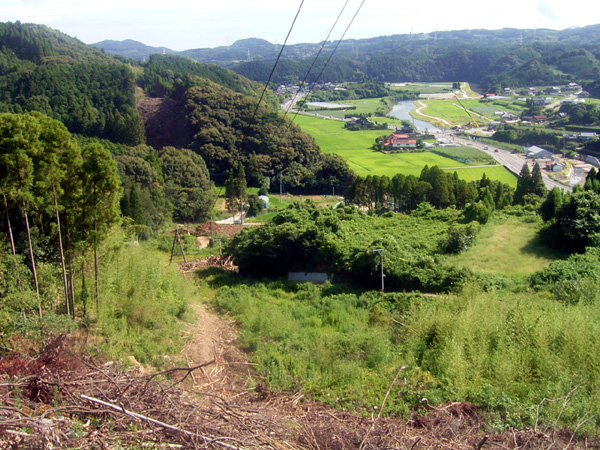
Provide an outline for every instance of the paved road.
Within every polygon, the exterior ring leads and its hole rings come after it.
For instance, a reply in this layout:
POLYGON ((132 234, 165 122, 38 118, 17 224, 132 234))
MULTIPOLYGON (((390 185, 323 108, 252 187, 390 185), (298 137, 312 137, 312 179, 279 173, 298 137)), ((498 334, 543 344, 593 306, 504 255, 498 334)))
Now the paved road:
MULTIPOLYGON (((527 159, 521 154, 512 153, 506 150, 456 136, 451 137, 458 144, 472 147, 481 150, 490 155, 500 164, 506 167, 515 174, 519 174, 524 164, 529 163, 531 169, 532 161, 527 159)), ((572 187, 560 183, 550 178, 547 174, 542 171, 543 179, 547 188, 552 190, 555 186, 563 190, 572 191, 572 187)))

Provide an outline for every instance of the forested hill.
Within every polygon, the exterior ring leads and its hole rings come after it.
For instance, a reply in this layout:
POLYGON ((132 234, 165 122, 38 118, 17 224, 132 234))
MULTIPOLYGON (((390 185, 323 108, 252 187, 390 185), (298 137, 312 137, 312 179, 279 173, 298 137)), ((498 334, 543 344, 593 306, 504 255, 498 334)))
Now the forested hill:
MULTIPOLYGON (((113 142, 135 145, 145 142, 144 128, 136 107, 135 92, 136 84, 145 89, 147 94, 153 97, 179 96, 194 83, 190 77, 203 77, 241 94, 260 97, 262 86, 220 66, 197 63, 187 58, 164 55, 155 55, 146 63, 138 63, 109 55, 60 32, 41 25, 16 23, 0 23, 0 112, 18 113, 35 110, 48 115, 64 123, 70 132, 109 140, 113 142)), ((266 100, 273 107, 276 103, 274 95, 267 95, 266 100)))
MULTIPOLYGON (((383 81, 467 81, 481 85, 486 90, 493 91, 502 85, 519 86, 560 84, 571 80, 588 85, 599 78, 600 24, 586 27, 560 31, 540 29, 465 30, 386 36, 357 40, 345 40, 339 46, 330 64, 321 76, 320 81, 331 82, 368 80, 383 81)), ((266 81, 274 61, 281 47, 260 39, 245 39, 223 47, 188 50, 180 53, 198 61, 215 63, 232 69, 248 78, 262 82, 266 81)), ((293 83, 303 78, 322 44, 288 45, 272 80, 277 83, 293 83)), ((321 63, 317 63, 310 81, 321 71, 322 65, 338 42, 327 42, 321 63)), ((108 52, 128 54, 132 49, 123 43, 117 47, 113 44, 103 47, 108 52)))
MULTIPOLYGON (((490 92, 499 92, 503 86, 524 87, 535 85, 550 85, 576 82, 588 87, 600 77, 600 25, 562 31, 505 29, 496 31, 470 30, 413 35, 390 36, 356 41, 344 41, 319 81, 330 82, 369 80, 394 82, 403 81, 466 81, 480 85, 483 90, 490 92)), ((280 83, 292 82, 304 77, 312 61, 312 55, 304 58, 287 58, 274 74, 273 81, 280 83)), ((267 69, 272 63, 267 59, 254 58, 254 60, 237 64, 232 69, 249 78, 261 81, 268 75, 267 69)), ((312 81, 320 73, 324 60, 317 63, 308 82, 312 81)))
MULTIPOLYGON (((267 89, 259 104, 264 86, 218 65, 199 63, 182 56, 157 54, 142 63, 106 54, 58 31, 42 26, 18 23, 0 23, 0 112, 15 113, 40 112, 63 123, 82 143, 100 139, 118 161, 123 185, 128 196, 153 198, 144 211, 157 211, 144 222, 155 226, 173 213, 177 219, 198 218, 207 211, 207 205, 177 205, 181 201, 180 189, 208 189, 208 170, 213 181, 223 182, 233 167, 246 166, 247 180, 251 186, 274 176, 281 177, 289 189, 304 190, 331 189, 331 184, 348 186, 355 176, 341 158, 322 154, 315 140, 278 113, 279 105, 274 93, 267 89), (161 168, 158 159, 173 158, 173 147, 181 150, 181 157, 192 161, 202 174, 195 186, 182 186, 180 180, 171 180, 178 186, 171 197, 157 194, 168 184, 165 167, 161 168), (193 159, 187 152, 194 151, 193 159)), ((128 205, 122 204, 123 212, 127 214, 128 205)))
POLYGON ((136 110, 134 97, 135 79, 131 68, 114 58, 58 31, 39 25, 17 23, 0 23, 0 112, 12 112, 39 111, 61 121, 71 132, 89 136, 95 136, 117 142, 134 145, 144 141, 143 125, 136 110))

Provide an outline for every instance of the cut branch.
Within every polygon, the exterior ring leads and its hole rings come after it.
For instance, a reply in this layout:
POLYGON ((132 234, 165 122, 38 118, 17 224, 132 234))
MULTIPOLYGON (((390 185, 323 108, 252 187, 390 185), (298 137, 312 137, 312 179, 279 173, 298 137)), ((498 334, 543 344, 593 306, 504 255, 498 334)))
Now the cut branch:
POLYGON ((149 423, 151 423, 174 432, 179 433, 194 438, 199 439, 209 444, 215 444, 233 450, 243 450, 243 448, 239 446, 235 446, 195 433, 179 428, 174 426, 128 410, 122 407, 102 400, 87 396, 82 394, 80 397, 91 402, 110 408, 116 411, 149 423))

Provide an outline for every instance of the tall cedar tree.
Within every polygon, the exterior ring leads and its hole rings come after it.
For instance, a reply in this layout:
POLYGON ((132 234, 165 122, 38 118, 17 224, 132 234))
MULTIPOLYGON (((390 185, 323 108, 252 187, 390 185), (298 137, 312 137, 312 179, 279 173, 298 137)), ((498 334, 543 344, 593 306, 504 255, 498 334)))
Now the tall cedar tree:
POLYGON ((90 144, 82 149, 83 162, 82 166, 83 204, 81 219, 89 233, 89 240, 94 251, 95 292, 96 302, 99 306, 98 246, 107 233, 109 229, 119 218, 120 212, 119 201, 121 193, 121 186, 116 164, 108 150, 98 144, 90 144))
POLYGON ((246 199, 246 187, 247 187, 244 167, 240 162, 236 166, 228 171, 228 177, 225 183, 226 193, 225 191, 226 199, 227 209, 234 214, 239 211, 241 216, 240 218, 243 222, 243 213, 244 203, 246 199))
POLYGON ((536 162, 533 168, 531 175, 531 180, 530 193, 543 197, 547 194, 548 191, 543 180, 541 169, 538 163, 536 162))
POLYGON ((0 189, 2 193, 22 214, 26 228, 28 249, 38 305, 38 315, 42 318, 42 312, 36 267, 31 234, 28 211, 38 202, 34 193, 35 173, 35 161, 39 156, 41 149, 39 138, 41 126, 33 115, 0 114, 0 189))
POLYGON ((530 193, 530 188, 532 184, 532 178, 530 170, 526 162, 522 168, 518 179, 513 201, 515 205, 523 203, 523 199, 526 194, 530 193))

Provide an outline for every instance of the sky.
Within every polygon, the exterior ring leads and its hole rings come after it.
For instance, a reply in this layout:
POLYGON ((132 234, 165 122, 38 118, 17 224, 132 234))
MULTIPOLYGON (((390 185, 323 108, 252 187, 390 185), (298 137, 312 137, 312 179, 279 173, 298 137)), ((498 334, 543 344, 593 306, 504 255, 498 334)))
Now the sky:
POLYGON ((299 7, 300 11, 287 44, 320 42, 325 39, 345 4, 345 9, 329 40, 340 39, 356 13, 356 17, 345 35, 345 39, 359 39, 396 34, 425 33, 448 30, 517 28, 522 29, 547 28, 557 30, 600 23, 600 3, 587 0, 507 0, 500 2, 484 2, 472 0, 437 0, 401 2, 394 0, 125 0, 0 0, 0 21, 44 24, 90 44, 105 40, 119 40, 132 39, 154 47, 166 47, 176 51, 229 45, 238 40, 252 37, 264 39, 275 44, 283 44, 299 7))

